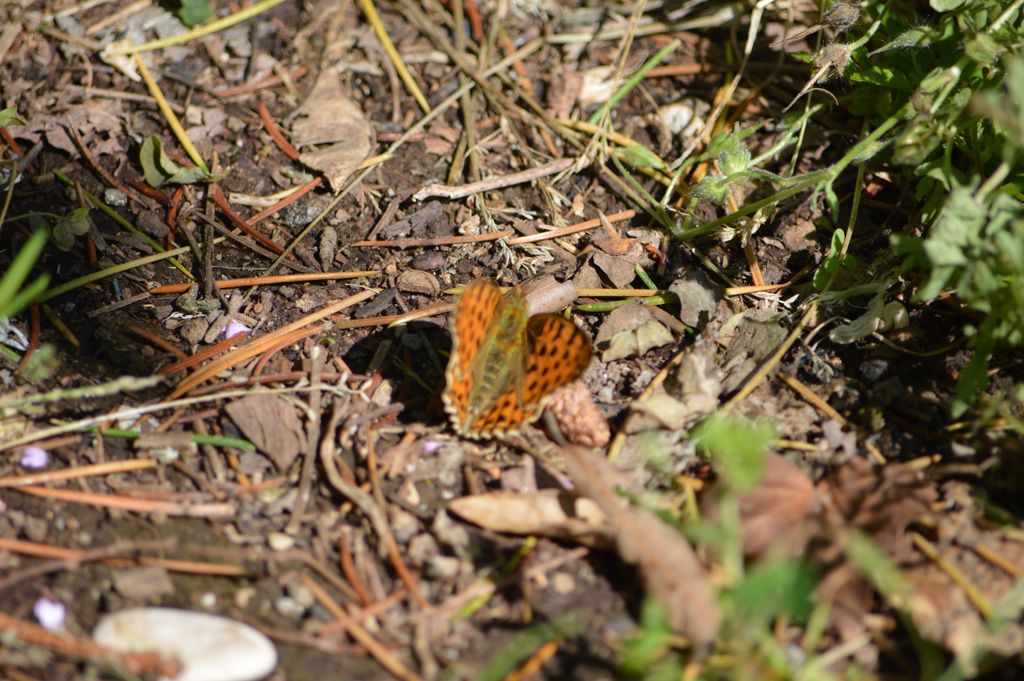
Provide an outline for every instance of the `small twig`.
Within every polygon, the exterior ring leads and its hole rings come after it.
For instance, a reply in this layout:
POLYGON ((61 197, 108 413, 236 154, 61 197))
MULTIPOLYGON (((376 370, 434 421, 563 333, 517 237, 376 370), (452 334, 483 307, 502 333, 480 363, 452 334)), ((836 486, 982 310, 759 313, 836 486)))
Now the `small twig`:
MULTIPOLYGON (((404 560, 400 549, 388 524, 383 538, 385 542, 390 560, 396 572, 405 584, 414 601, 422 608, 429 609, 430 605, 420 590, 415 579, 404 560)), ((382 509, 386 506, 380 483, 376 462, 376 448, 375 444, 377 433, 372 428, 367 435, 367 468, 369 473, 373 495, 382 509)))
POLYGON ((115 25, 134 14, 140 12, 153 4, 153 0, 136 0, 136 1, 117 11, 104 17, 104 18, 87 27, 85 31, 85 36, 93 36, 107 28, 115 25))
POLYGON ((117 189, 130 199, 138 201, 134 194, 127 189, 124 185, 120 183, 104 168, 99 164, 91 153, 77 130, 68 117, 65 117, 66 122, 65 129, 70 135, 83 158, 108 185, 117 189))
POLYGON ((449 199, 458 199, 467 197, 478 193, 525 183, 562 172, 572 167, 579 160, 567 158, 553 161, 537 167, 514 173, 490 178, 469 184, 454 186, 436 184, 425 187, 415 193, 412 197, 414 201, 421 201, 427 198, 438 197, 449 199))
POLYGON ((282 338, 294 334, 296 340, 321 332, 320 328, 308 328, 313 324, 342 310, 360 303, 376 293, 366 290, 336 302, 260 338, 203 367, 184 380, 168 395, 167 400, 172 400, 183 395, 228 367, 234 366, 239 362, 259 354, 282 338))
POLYGON ((588 297, 593 298, 618 297, 639 298, 665 295, 669 291, 660 289, 602 289, 580 288, 575 291, 578 298, 588 297))
POLYGON ((224 518, 234 516, 237 510, 236 505, 230 502, 214 503, 181 503, 173 501, 140 499, 119 495, 85 492, 67 489, 56 489, 30 486, 13 488, 23 493, 39 497, 56 500, 144 513, 159 513, 191 517, 212 518, 224 518))
MULTIPOLYGON (((545 232, 512 238, 506 242, 510 245, 516 245, 535 242, 562 237, 600 227, 603 222, 598 218, 555 229, 545 232)), ((633 218, 637 212, 633 208, 610 215, 604 219, 608 222, 615 222, 627 220, 633 218)))
POLYGON ((126 460, 82 466, 69 469, 40 472, 17 476, 0 477, 0 488, 35 485, 83 477, 104 475, 153 468, 158 465, 153 459, 130 459, 126 460))
POLYGON ((372 0, 359 0, 360 7, 373 28, 378 39, 406 87, 424 112, 429 113, 431 108, 426 98, 423 94, 401 56, 390 39, 372 0))
MULTIPOLYGON (((273 87, 283 84, 287 84, 285 79, 278 75, 272 75, 257 81, 236 86, 223 88, 212 93, 219 98, 226 99, 250 94, 256 91, 273 87)), ((293 81, 298 80, 308 73, 308 68, 304 67, 298 67, 286 73, 288 80, 293 81)))
MULTIPOLYGON (((303 273, 262 277, 254 277, 214 280, 218 289, 230 289, 249 286, 340 280, 376 276, 382 273, 378 270, 365 271, 314 273, 303 273)), ((150 295, 180 294, 188 291, 190 284, 184 283, 158 286, 148 291, 150 295)))
POLYGON ((103 49, 103 44, 97 41, 88 38, 75 36, 69 34, 51 25, 40 27, 39 31, 43 34, 61 41, 77 45, 87 50, 96 52, 103 49))
POLYGON ((232 346, 240 345, 248 336, 248 332, 240 332, 229 337, 190 356, 184 356, 178 361, 160 368, 158 373, 162 375, 169 375, 189 368, 211 357, 232 346))
POLYGON ((777 365, 796 341, 800 334, 813 317, 817 309, 817 303, 812 301, 801 319, 772 355, 765 360, 757 370, 750 376, 745 384, 723 407, 723 411, 729 411, 750 394, 768 375, 777 365))
POLYGON ((136 325, 130 325, 125 328, 130 332, 144 339, 153 345, 175 356, 180 360, 187 359, 187 355, 181 350, 168 341, 153 333, 136 325))
POLYGON ((262 220, 275 214, 319 186, 323 183, 323 178, 318 176, 301 186, 297 188, 289 194, 272 205, 252 216, 249 220, 249 224, 254 225, 262 220))
POLYGON ((290 518, 284 529, 285 534, 293 535, 297 533, 303 521, 303 516, 312 495, 313 481, 317 452, 317 447, 320 435, 321 392, 320 388, 323 368, 323 352, 321 346, 314 346, 311 355, 310 383, 312 388, 307 396, 309 407, 306 411, 308 420, 306 427, 306 448, 301 469, 297 494, 290 518))
POLYGON ((374 497, 355 485, 348 482, 341 476, 334 458, 332 449, 321 447, 320 453, 321 463, 329 483, 337 491, 358 507, 369 520, 393 563, 396 570, 413 597, 422 608, 430 608, 429 603, 419 590, 415 580, 401 559, 400 551, 388 524, 384 510, 375 502, 374 497))
POLYGON ((998 567, 1015 579, 1020 579, 1024 573, 1024 568, 992 550, 980 544, 975 544, 972 548, 979 556, 998 567))
POLYGON ((194 146, 168 102, 162 91, 139 54, 135 53, 134 60, 139 72, 150 92, 156 101, 158 106, 178 140, 192 161, 205 173, 209 174, 209 169, 202 157, 194 146))
POLYGON ((727 287, 724 292, 725 295, 730 297, 758 293, 780 291, 792 285, 792 282, 783 282, 785 283, 727 287))
POLYGON ((910 536, 916 547, 963 590, 964 594, 972 603, 984 619, 988 620, 992 618, 994 610, 991 602, 979 588, 951 561, 944 557, 936 546, 917 532, 911 532, 910 536))
MULTIPOLYGON (((285 0, 263 0, 255 4, 226 17, 198 26, 183 34, 171 36, 139 45, 130 45, 113 48, 109 47, 104 50, 104 56, 108 57, 113 56, 135 54, 186 43, 230 27, 271 9, 285 0)), ((103 46, 92 48, 99 51, 103 46)))
POLYGON ((403 681, 421 681, 420 677, 406 667, 398 660, 363 627, 356 621, 317 583, 305 574, 301 574, 300 578, 305 585, 331 614, 335 619, 342 623, 347 632, 374 657, 388 671, 403 681))
POLYGON ((810 388, 793 376, 780 372, 777 377, 819 411, 827 417, 836 421, 841 424, 845 424, 847 420, 824 400, 811 390, 810 388))
POLYGON ((502 231, 475 235, 417 239, 379 240, 353 242, 349 245, 353 247, 388 247, 407 248, 454 245, 492 241, 507 237, 514 233, 510 228, 502 231))
POLYGON ((133 675, 154 675, 163 678, 174 678, 181 672, 181 664, 175 660, 162 658, 155 652, 120 652, 100 645, 88 639, 74 636, 66 632, 58 633, 51 632, 36 624, 19 620, 0 612, 0 631, 4 632, 6 640, 12 639, 24 644, 43 648, 78 659, 84 659, 103 664, 112 664, 133 675))
POLYGON ((172 259, 176 256, 190 251, 190 247, 182 247, 175 249, 154 254, 123 263, 95 272, 84 275, 48 290, 39 297, 38 302, 47 301, 70 291, 102 279, 152 263, 167 259, 172 259))
POLYGON ((267 132, 283 153, 292 161, 297 161, 299 157, 298 152, 292 144, 284 137, 265 104, 261 99, 258 105, 258 114, 267 132))
POLYGON ((240 216, 230 207, 219 185, 214 184, 209 187, 209 196, 231 221, 234 225, 259 242, 277 254, 281 254, 285 252, 285 248, 270 239, 257 231, 250 223, 240 216))

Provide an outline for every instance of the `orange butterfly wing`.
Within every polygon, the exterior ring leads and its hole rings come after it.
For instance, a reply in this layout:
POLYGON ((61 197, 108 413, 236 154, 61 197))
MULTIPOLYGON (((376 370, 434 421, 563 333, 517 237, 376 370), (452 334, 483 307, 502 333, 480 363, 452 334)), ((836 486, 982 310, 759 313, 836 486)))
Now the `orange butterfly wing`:
POLYGON ((515 385, 497 398, 491 408, 474 420, 465 434, 472 438, 484 434, 512 432, 522 425, 538 418, 550 395, 556 390, 580 377, 589 363, 592 351, 589 339, 572 321, 555 314, 541 314, 530 317, 527 325, 528 357, 522 388, 521 401, 515 385))
POLYGON ((471 367, 492 324, 500 312, 504 296, 500 288, 488 280, 476 280, 465 287, 455 310, 451 353, 446 373, 446 386, 442 396, 446 411, 455 418, 457 430, 465 419, 472 382, 471 367))

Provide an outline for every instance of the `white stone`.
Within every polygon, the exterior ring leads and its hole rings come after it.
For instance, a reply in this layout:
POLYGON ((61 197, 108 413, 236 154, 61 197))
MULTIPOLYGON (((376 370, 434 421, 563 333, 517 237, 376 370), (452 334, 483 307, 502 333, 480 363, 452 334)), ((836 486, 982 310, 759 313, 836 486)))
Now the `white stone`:
MULTIPOLYGON (((277 661, 276 650, 268 638, 252 627, 226 618, 203 613, 165 608, 139 608, 106 615, 95 628, 94 637, 97 643, 121 651, 155 651, 162 655, 178 659, 183 665, 182 671, 173 681, 258 681, 274 671, 277 661)), ((172 681, 163 677, 160 681, 172 681)))

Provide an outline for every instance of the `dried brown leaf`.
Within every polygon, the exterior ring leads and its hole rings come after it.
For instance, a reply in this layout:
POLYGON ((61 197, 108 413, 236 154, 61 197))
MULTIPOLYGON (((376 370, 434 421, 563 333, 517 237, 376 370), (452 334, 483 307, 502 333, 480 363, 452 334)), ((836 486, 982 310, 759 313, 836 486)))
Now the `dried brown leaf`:
POLYGON ((756 488, 740 495, 740 507, 744 551, 749 555, 758 555, 780 542, 784 543, 789 552, 801 552, 808 536, 802 523, 810 516, 814 506, 814 485, 808 476, 799 468, 777 454, 769 454, 766 458, 762 480, 756 488))
POLYGON ((685 537, 678 531, 647 510, 630 506, 615 492, 617 488, 629 488, 631 483, 602 456, 577 446, 562 449, 567 470, 579 492, 594 500, 607 516, 614 532, 618 552, 624 561, 637 565, 643 577, 647 593, 664 607, 669 624, 699 647, 711 644, 717 636, 721 615, 712 597, 710 580, 685 537))
POLYGON ((294 408, 286 399, 275 395, 258 394, 247 396, 227 404, 225 410, 247 439, 270 458, 281 472, 286 471, 300 452, 305 449, 306 437, 301 421, 294 408))
POLYGON ((375 140, 375 136, 372 125, 359 106, 343 92, 338 74, 331 70, 321 74, 308 97, 296 113, 301 117, 293 124, 293 143, 299 148, 311 145, 325 145, 318 149, 300 153, 300 161, 310 168, 323 172, 333 190, 338 191, 346 180, 371 153, 375 140))
POLYGON ((494 492, 458 498, 449 503, 448 510, 468 521, 494 532, 521 534, 530 534, 575 541, 591 547, 607 547, 611 546, 610 529, 604 514, 594 502, 585 498, 571 498, 566 493, 553 489, 546 489, 531 493, 509 492, 494 492))

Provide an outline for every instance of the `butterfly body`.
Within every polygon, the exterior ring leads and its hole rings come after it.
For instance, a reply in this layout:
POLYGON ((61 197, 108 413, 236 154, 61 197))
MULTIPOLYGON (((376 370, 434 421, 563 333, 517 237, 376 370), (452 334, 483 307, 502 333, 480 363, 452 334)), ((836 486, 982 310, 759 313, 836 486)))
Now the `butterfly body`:
POLYGON ((589 363, 591 347, 586 335, 569 320, 553 314, 528 315, 527 301, 521 288, 517 287, 505 295, 497 285, 485 280, 478 280, 467 286, 456 308, 453 329, 453 346, 446 374, 446 387, 441 397, 458 433, 473 438, 509 433, 536 419, 553 391, 577 379, 589 363))

